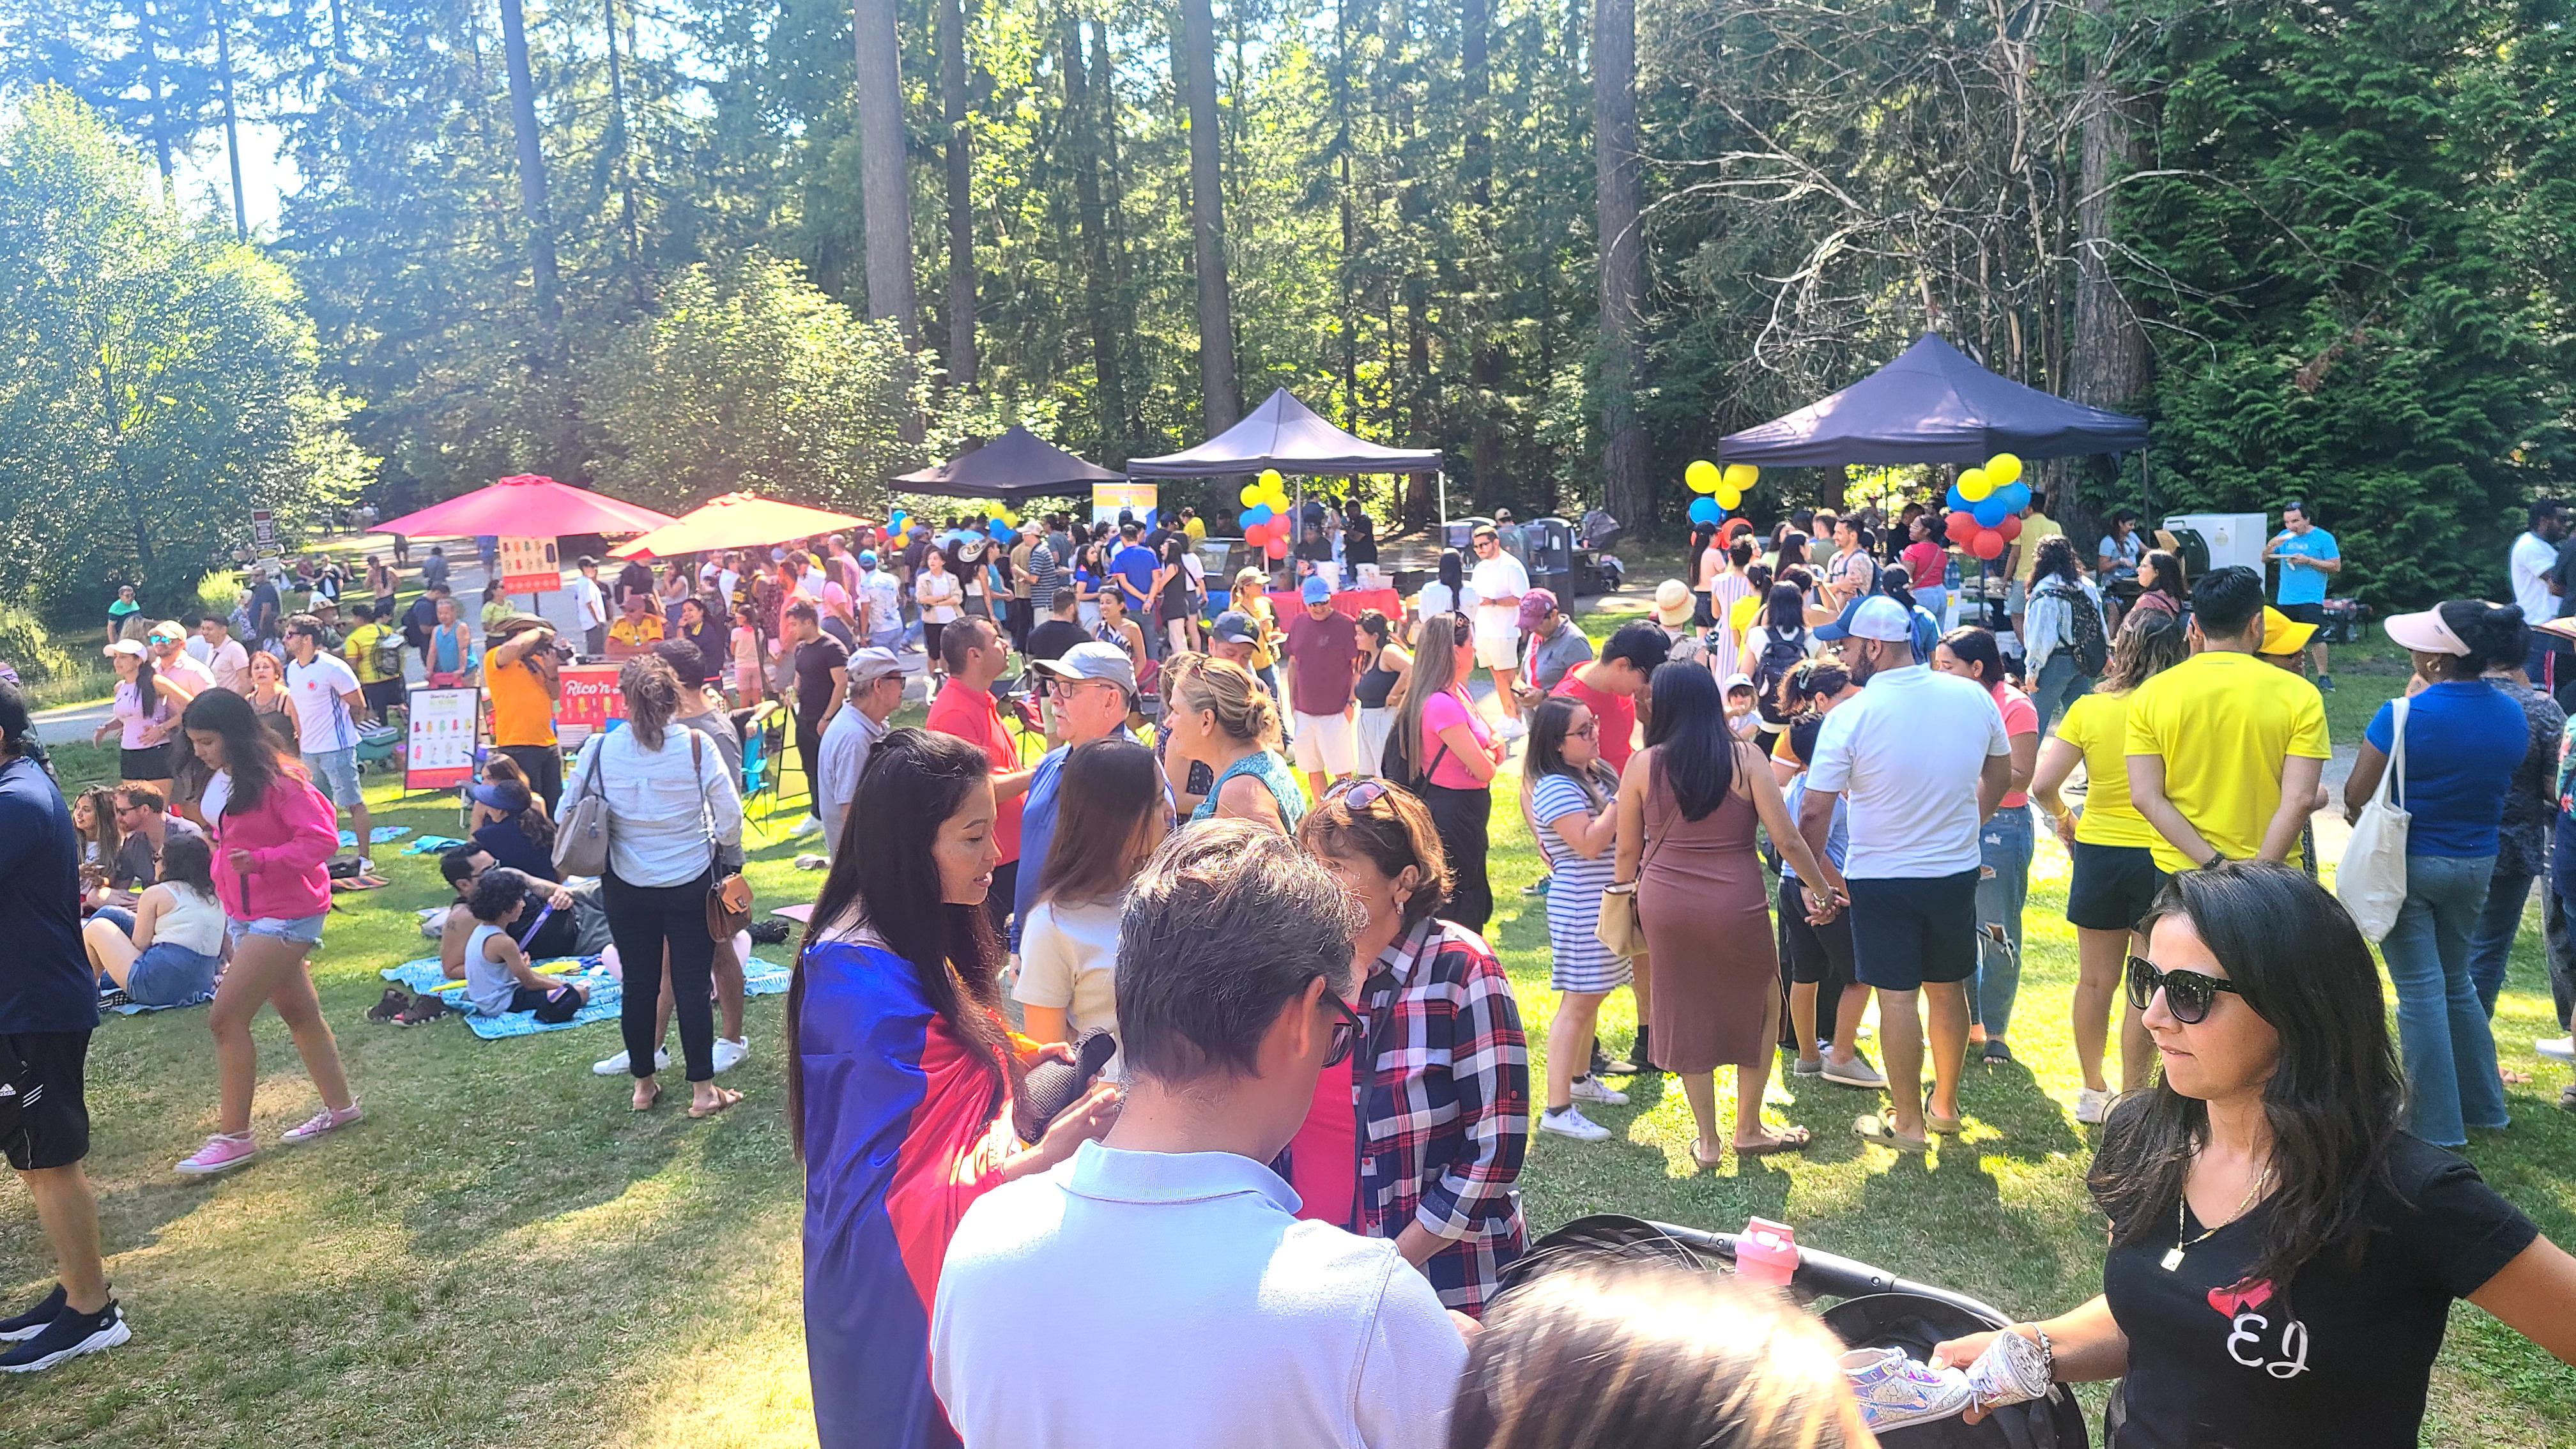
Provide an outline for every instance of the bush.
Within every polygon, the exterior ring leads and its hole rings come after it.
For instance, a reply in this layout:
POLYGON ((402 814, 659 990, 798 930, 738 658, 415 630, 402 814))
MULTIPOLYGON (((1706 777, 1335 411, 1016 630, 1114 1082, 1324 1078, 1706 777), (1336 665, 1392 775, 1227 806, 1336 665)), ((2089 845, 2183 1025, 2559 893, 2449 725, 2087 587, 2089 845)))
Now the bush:
POLYGON ((217 569, 208 571, 197 583, 194 595, 196 608, 200 614, 229 619, 237 603, 239 594, 243 587, 240 574, 235 570, 217 569))
POLYGON ((54 642, 50 632, 32 611, 14 605, 0 604, 0 660, 6 660, 29 685, 75 673, 77 662, 74 655, 54 642))

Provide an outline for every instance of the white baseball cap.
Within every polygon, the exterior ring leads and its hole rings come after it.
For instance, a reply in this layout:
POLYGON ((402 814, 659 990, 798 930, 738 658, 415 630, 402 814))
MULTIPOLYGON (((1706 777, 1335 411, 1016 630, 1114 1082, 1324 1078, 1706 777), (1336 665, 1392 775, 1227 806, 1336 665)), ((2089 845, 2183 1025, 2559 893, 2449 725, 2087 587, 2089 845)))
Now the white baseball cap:
POLYGON ((1889 642, 1911 642, 1913 636, 1912 621, 1904 608, 1888 597, 1881 595, 1864 599, 1851 616, 1846 628, 1850 636, 1889 642))

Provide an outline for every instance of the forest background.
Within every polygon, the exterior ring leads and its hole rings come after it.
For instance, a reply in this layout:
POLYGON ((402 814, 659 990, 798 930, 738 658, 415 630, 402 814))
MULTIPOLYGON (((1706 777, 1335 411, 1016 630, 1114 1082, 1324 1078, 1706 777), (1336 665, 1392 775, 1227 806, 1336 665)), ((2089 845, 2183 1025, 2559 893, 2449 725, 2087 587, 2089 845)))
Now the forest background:
MULTIPOLYGON (((1575 512, 1594 503, 1656 531, 1678 527, 1681 468, 1727 433, 1846 385, 1930 330, 2029 385, 2148 417, 2151 455, 2049 466, 2079 541, 2114 507, 2264 509, 2304 496, 2342 540, 2351 585, 2381 607, 2498 590, 2523 502, 2570 488, 2576 45, 2570 0, 1663 0, 479 0, 0 0, 0 472, 0 602, 85 611, 128 577, 188 583, 267 505, 295 529, 357 499, 400 511, 518 471, 548 472, 673 510, 736 486, 859 508, 882 502, 885 477, 1018 421, 1109 465, 1195 443, 1280 386, 1367 437, 1445 450, 1454 511, 1575 512), (293 188, 255 229, 238 181, 245 128, 277 139, 293 188)), ((1847 486, 1822 470, 1784 470, 1749 501, 1757 521, 1847 486)), ((1410 523, 1433 509, 1430 478, 1360 484, 1410 523)))

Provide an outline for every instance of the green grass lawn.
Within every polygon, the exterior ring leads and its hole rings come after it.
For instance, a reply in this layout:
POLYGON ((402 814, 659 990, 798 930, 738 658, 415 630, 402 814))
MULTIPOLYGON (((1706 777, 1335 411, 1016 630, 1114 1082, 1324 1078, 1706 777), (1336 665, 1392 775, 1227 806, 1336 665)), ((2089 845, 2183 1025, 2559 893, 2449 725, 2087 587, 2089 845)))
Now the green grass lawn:
MULTIPOLYGON (((367 1122, 208 1183, 168 1172, 212 1128, 216 1081, 202 1010, 108 1019, 92 1047, 93 1156, 114 1280, 137 1333, 130 1345, 40 1377, 0 1382, 0 1444, 370 1446, 810 1445, 799 1297, 800 1181, 780 1115, 779 997, 750 1003, 754 1056, 726 1079, 750 1100, 711 1122, 627 1111, 625 1084, 587 1070, 619 1045, 612 1025, 486 1044, 452 1022, 407 1029, 366 1023, 383 965, 429 953, 411 912, 443 898, 431 861, 378 852, 394 884, 334 916, 315 971, 367 1122)), ((2098 1291, 2103 1227, 2081 1188, 2091 1134, 2070 1119, 2077 1079, 2065 1023, 2075 964, 2062 853, 2044 839, 2028 915, 2031 946, 2013 1039, 2023 1065, 1977 1071, 1965 1089, 1969 1132, 1922 1159, 1861 1146, 1847 1126, 1869 1097, 1822 1084, 1775 1090, 1777 1116, 1815 1132, 1806 1154, 1692 1169, 1688 1112, 1674 1083, 1640 1082, 1635 1105, 1593 1112, 1617 1135, 1597 1145, 1537 1136, 1522 1183, 1534 1233, 1586 1212, 1615 1211, 1726 1229, 1755 1214, 1795 1223, 1804 1241, 1973 1293, 2026 1315, 2059 1311, 2098 1291)), ((2491 1180, 2560 1242, 2576 1242, 2576 1119, 2553 1107, 2563 1069, 2531 1057, 2531 1038, 2554 1034, 2534 923, 2520 944, 2497 1023, 2504 1060, 2537 1079, 2510 1092, 2516 1125, 2470 1149, 2491 1180)), ((2464 1305, 2439 1368, 2428 1443, 2576 1446, 2576 1374, 2464 1305)), ((1514 977, 1534 1044, 1551 1010, 1543 905, 1519 892, 1540 870, 1514 806, 1497 801, 1494 939, 1514 977)), ((270 1016, 257 1027, 263 1071, 254 1122, 266 1143, 317 1105, 284 1032, 270 1016)), ((48 1284, 50 1264, 24 1193, 0 1188, 0 1294, 29 1301, 48 1284)), ((799 845, 772 837, 752 849, 751 876, 768 904, 810 898, 820 879, 789 864, 799 845)), ((387 787, 374 792, 378 821, 454 834, 452 798, 399 803, 387 787)), ((67 781, 113 769, 107 753, 65 748, 58 760, 67 781)), ((1607 1040, 1628 1042, 1633 1009, 1622 992, 1604 1014, 1607 1040)), ((2365 674, 2353 672, 2335 702, 2359 710, 2365 674)))

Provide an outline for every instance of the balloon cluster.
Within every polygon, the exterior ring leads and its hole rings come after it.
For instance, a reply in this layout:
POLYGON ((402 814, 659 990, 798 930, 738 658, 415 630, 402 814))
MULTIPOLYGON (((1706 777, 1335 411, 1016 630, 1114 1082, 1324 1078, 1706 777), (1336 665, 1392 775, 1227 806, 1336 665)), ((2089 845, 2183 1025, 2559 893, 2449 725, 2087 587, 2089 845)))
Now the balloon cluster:
POLYGON ((2033 494, 2028 485, 2020 481, 2023 461, 2012 453, 1998 453, 1981 468, 1964 469, 1948 495, 1947 538, 1983 561, 1997 559, 2022 531, 2021 511, 2030 505, 2033 494))
POLYGON ((908 546, 915 522, 903 509, 895 509, 890 513, 886 533, 886 540, 890 547, 900 549, 908 546))
POLYGON ((1273 469, 1263 471, 1253 483, 1245 485, 1239 492, 1245 540, 1248 546, 1262 550, 1269 559, 1277 560, 1287 557, 1293 537, 1293 522, 1281 472, 1273 469))
POLYGON ((1721 468, 1712 462, 1702 460, 1691 463, 1685 470, 1685 482, 1692 492, 1703 496, 1694 499, 1687 513, 1693 524, 1712 525, 1719 523, 1727 512, 1740 507, 1744 493, 1752 488, 1758 480, 1758 469, 1748 464, 1732 464, 1721 468))
POLYGON ((986 503, 985 510, 988 520, 987 529, 988 535, 994 542, 1007 544, 1015 540, 1023 519, 1018 513, 997 500, 986 503))

